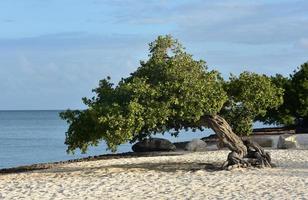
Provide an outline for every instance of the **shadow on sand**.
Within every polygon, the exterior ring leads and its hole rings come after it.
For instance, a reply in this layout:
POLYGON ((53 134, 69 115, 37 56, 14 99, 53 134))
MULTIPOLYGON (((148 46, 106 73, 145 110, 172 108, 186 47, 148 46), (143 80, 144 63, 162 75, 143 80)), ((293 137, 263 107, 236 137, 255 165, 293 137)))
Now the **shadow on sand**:
POLYGON ((128 164, 121 164, 105 166, 91 167, 78 167, 60 168, 62 167, 48 169, 43 171, 36 171, 36 173, 63 173, 80 172, 85 175, 97 171, 102 170, 106 171, 106 173, 110 173, 117 172, 115 173, 133 171, 137 170, 142 171, 151 171, 168 172, 170 173, 178 171, 190 172, 194 172, 199 170, 203 170, 209 172, 213 172, 222 170, 221 163, 201 163, 193 162, 189 163, 179 162, 155 163, 150 163, 144 162, 146 163, 128 164))
POLYGON ((31 165, 12 168, 0 169, 0 174, 20 173, 27 172, 48 173, 75 172, 79 171, 88 172, 95 170, 107 169, 119 169, 119 171, 124 170, 136 169, 145 170, 152 170, 168 172, 173 172, 179 170, 186 171, 190 171, 205 170, 210 172, 215 171, 221 170, 221 163, 201 163, 193 162, 189 163, 179 162, 153 163, 124 164, 106 166, 96 167, 76 167, 62 168, 61 165, 63 164, 79 162, 93 161, 97 160, 114 159, 144 157, 169 156, 176 156, 186 154, 182 152, 153 152, 151 153, 129 153, 115 154, 96 156, 86 158, 50 163, 43 163, 31 165))

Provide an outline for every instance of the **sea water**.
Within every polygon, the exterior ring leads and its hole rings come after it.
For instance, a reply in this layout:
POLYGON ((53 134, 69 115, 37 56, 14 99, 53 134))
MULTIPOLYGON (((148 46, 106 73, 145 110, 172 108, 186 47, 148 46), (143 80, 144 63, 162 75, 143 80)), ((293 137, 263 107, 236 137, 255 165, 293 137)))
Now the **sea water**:
MULTIPOLYGON (((91 147, 87 153, 83 154, 79 151, 72 155, 66 153, 67 146, 64 143, 66 129, 67 131, 68 126, 64 120, 60 119, 59 114, 60 111, 0 111, 0 168, 5 168, 38 163, 60 161, 96 155, 106 154, 111 152, 106 150, 107 146, 103 141, 98 147, 91 147)), ((201 138, 214 133, 211 130, 207 129, 202 132, 182 131, 176 139, 168 134, 161 135, 159 134, 154 137, 162 137, 168 139, 173 142, 177 142, 190 140, 194 138, 201 138)), ((129 142, 118 147, 117 153, 127 152, 131 151, 131 145, 129 142)))

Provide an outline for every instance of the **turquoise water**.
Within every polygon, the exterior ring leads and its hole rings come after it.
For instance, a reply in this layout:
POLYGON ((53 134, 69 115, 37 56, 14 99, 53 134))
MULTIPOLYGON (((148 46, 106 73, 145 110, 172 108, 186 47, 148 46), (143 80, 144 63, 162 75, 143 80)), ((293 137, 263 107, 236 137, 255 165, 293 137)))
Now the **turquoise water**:
MULTIPOLYGON (((90 148, 87 154, 82 154, 77 151, 74 156, 66 154, 66 146, 64 143, 67 126, 66 122, 59 118, 59 111, 0 111, 0 168, 4 168, 37 163, 59 161, 96 155, 106 154, 112 152, 106 151, 106 145, 103 143, 97 147, 90 148)), ((213 133, 210 129, 203 132, 187 132, 183 131, 177 138, 172 137, 168 134, 163 135, 158 135, 155 137, 163 137, 175 142, 185 141, 194 138, 200 138, 213 133)), ((119 146, 118 153, 131 151, 131 144, 127 143, 119 146)))

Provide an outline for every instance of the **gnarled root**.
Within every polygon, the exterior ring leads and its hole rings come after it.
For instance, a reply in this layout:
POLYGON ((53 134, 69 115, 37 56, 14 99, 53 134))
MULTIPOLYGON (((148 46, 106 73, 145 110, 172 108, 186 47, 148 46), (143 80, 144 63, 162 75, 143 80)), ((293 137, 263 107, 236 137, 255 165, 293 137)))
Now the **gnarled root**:
POLYGON ((243 168, 248 167, 252 165, 244 158, 245 157, 240 156, 237 152, 233 151, 228 154, 227 162, 226 160, 221 168, 230 170, 236 168, 245 167, 243 168))
POLYGON ((248 150, 247 153, 246 158, 252 161, 249 162, 254 165, 252 166, 263 167, 271 167, 275 166, 271 163, 271 158, 269 153, 264 151, 264 150, 260 145, 255 142, 250 141, 252 140, 247 139, 243 141, 248 150))
POLYGON ((269 153, 265 152, 261 146, 256 143, 249 140, 243 140, 232 131, 232 129, 225 119, 217 115, 210 116, 205 116, 200 119, 199 125, 206 125, 213 129, 220 141, 227 147, 232 151, 229 153, 227 161, 223 164, 222 169, 231 169, 239 167, 248 167, 252 166, 257 167, 273 167, 269 153))
POLYGON ((251 167, 257 167, 261 168, 266 167, 271 167, 275 166, 271 163, 271 158, 269 153, 264 151, 264 149, 258 144, 248 139, 247 140, 243 140, 244 145, 247 147, 247 154, 242 156, 236 152, 234 151, 230 152, 226 161, 221 168, 230 170, 235 168, 244 167, 242 168, 251 167))

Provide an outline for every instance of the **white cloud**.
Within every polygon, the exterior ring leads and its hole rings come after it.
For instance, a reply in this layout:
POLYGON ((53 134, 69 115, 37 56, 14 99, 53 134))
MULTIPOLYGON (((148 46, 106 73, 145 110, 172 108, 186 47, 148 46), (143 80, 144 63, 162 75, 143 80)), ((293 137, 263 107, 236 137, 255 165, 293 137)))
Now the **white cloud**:
POLYGON ((41 103, 50 101, 50 105, 44 105, 51 109, 82 106, 80 99, 84 96, 91 96, 91 89, 97 86, 100 79, 110 76, 117 82, 121 77, 126 76, 139 66, 139 59, 146 57, 147 44, 141 36, 124 35, 104 36, 93 36, 85 34, 78 34, 70 36, 70 34, 59 34, 13 40, 0 40, 0 78, 5 81, 0 86, 2 93, 2 97, 0 100, 1 109, 14 109, 14 105, 19 105, 25 108, 45 109, 41 103), (11 103, 8 99, 14 99, 11 103), (40 102, 37 106, 35 102, 40 102), (56 105, 52 102, 58 102, 56 105))
POLYGON ((176 33, 181 37, 191 41, 216 41, 221 42, 221 41, 237 43, 258 44, 293 42, 297 40, 308 32, 308 16, 307 12, 308 8, 308 1, 298 1, 250 1, 237 0, 203 1, 193 0, 191 1, 181 1, 181 4, 175 4, 156 1, 136 1, 128 1, 131 3, 120 1, 112 4, 116 9, 121 14, 114 16, 116 22, 120 24, 146 25, 167 26, 173 27, 172 33, 176 33))
MULTIPOLYGON (((147 58, 147 44, 155 39, 158 34, 171 34, 178 38, 196 58, 206 59, 210 68, 214 68, 222 72, 226 77, 230 72, 237 73, 243 70, 249 70, 269 74, 281 73, 285 75, 291 72, 300 64, 308 60, 308 41, 307 37, 308 29, 308 1, 264 1, 222 0, 215 1, 205 0, 163 1, 142 1, 134 0, 122 1, 94 0, 91 8, 96 7, 95 12, 91 9, 86 11, 95 15, 78 16, 78 20, 69 18, 74 21, 82 20, 85 26, 84 30, 79 23, 75 28, 70 27, 70 20, 58 26, 55 20, 51 25, 54 31, 69 31, 53 34, 49 34, 33 37, 14 39, 0 38, 0 72, 2 97, 0 99, 0 109, 12 108, 18 104, 22 108, 60 108, 81 106, 80 97, 89 95, 92 88, 97 86, 98 80, 109 75, 116 81, 134 71, 139 64, 138 60, 147 58), (40 102, 33 105, 39 98, 45 98, 40 102)), ((44 20, 40 20, 42 26, 31 27, 28 29, 45 27, 44 20)), ((61 1, 53 1, 54 9, 59 6, 61 1)), ((76 6, 74 12, 79 11, 76 6)))

